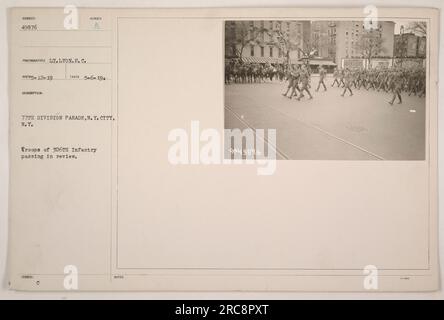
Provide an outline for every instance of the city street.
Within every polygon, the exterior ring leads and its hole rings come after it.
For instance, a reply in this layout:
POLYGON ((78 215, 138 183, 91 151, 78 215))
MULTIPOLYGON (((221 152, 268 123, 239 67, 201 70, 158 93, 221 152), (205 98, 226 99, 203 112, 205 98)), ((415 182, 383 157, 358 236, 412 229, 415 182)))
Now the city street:
POLYGON ((327 92, 321 88, 319 92, 315 92, 319 79, 314 75, 311 80, 311 93, 315 99, 309 100, 307 95, 299 101, 295 98, 291 100, 281 95, 286 91, 287 83, 278 81, 252 84, 233 84, 225 85, 225 128, 229 129, 250 127, 254 129, 277 129, 277 143, 278 159, 309 160, 423 160, 425 156, 425 98, 409 97, 406 93, 402 94, 403 104, 397 104, 397 99, 392 107, 387 103, 392 97, 391 93, 352 89, 354 94, 351 98, 348 92, 341 98, 342 88, 331 87, 332 77, 326 78, 327 92))

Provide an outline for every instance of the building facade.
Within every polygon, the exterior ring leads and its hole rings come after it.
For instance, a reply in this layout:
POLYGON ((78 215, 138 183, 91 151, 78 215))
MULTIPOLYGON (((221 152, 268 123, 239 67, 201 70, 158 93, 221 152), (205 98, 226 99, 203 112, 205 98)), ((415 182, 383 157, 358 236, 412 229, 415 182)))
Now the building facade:
POLYGON ((426 38, 412 34, 405 34, 395 35, 395 21, 379 21, 376 29, 369 32, 365 27, 364 21, 316 21, 274 20, 258 21, 227 21, 225 26, 226 38, 225 54, 227 58, 240 57, 245 61, 265 63, 286 63, 288 57, 292 63, 298 62, 303 58, 315 61, 319 60, 330 61, 340 67, 368 67, 391 66, 398 56, 426 57, 426 38), (365 53, 368 42, 364 39, 371 39, 373 49, 370 58, 365 53), (287 43, 287 47, 282 45, 282 37, 287 43))
POLYGON ((397 58, 425 58, 426 54, 426 36, 418 36, 413 33, 401 33, 394 36, 395 37, 394 56, 397 58))
POLYGON ((335 21, 313 21, 311 26, 312 34, 311 38, 313 49, 317 50, 316 51, 316 56, 320 58, 328 59, 334 62, 336 51, 336 40, 335 21))
POLYGON ((265 21, 227 21, 225 27, 226 38, 225 55, 227 58, 234 57, 242 57, 245 61, 268 62, 272 63, 285 61, 288 52, 290 60, 297 60, 301 58, 304 51, 309 50, 309 38, 311 34, 311 25, 310 21, 271 20, 265 21), (286 47, 281 45, 278 39, 278 35, 283 35, 290 44, 286 47))
MULTIPOLYGON (((365 57, 363 57, 362 49, 359 47, 360 39, 367 32, 363 21, 335 21, 330 28, 332 29, 330 32, 335 39, 335 46, 336 50, 335 55, 335 62, 339 65, 344 66, 344 60, 355 61, 352 63, 360 65, 366 66, 366 61, 358 62, 365 57)), ((375 58, 382 59, 390 59, 393 57, 394 43, 394 31, 395 23, 391 21, 380 21, 378 24, 378 28, 373 31, 382 39, 379 51, 375 54, 375 58)))

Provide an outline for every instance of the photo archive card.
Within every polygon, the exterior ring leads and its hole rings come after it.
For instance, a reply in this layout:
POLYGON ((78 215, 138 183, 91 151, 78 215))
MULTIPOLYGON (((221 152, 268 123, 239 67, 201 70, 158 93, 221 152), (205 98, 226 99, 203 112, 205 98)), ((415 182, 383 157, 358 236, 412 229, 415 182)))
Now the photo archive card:
POLYGON ((438 249, 437 139, 439 10, 430 8, 389 8, 372 6, 351 8, 250 8, 156 9, 66 8, 10 8, 8 12, 10 132, 10 184, 8 274, 9 288, 22 291, 307 291, 405 292, 436 291, 439 286, 438 249))

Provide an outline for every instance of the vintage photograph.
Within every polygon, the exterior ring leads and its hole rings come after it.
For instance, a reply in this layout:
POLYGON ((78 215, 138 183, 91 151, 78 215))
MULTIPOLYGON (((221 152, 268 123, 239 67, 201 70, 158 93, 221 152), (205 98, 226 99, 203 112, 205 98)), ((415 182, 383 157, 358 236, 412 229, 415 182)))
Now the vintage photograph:
MULTIPOLYGON (((426 120, 427 21, 399 19, 390 21, 281 20, 225 21, 225 129, 276 130, 275 148, 277 160, 425 160, 426 120)), ((235 158, 237 153, 248 154, 251 150, 235 150, 227 139, 225 145, 225 158, 235 158)))

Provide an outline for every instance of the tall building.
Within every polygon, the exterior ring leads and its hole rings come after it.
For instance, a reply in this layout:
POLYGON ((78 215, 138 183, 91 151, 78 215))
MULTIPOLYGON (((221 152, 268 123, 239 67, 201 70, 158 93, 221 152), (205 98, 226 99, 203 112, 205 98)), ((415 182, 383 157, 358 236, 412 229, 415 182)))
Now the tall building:
POLYGON ((417 57, 422 58, 426 58, 427 43, 427 39, 426 36, 419 36, 418 39, 417 53, 417 57))
MULTIPOLYGON (((336 45, 335 61, 337 64, 341 64, 342 60, 354 58, 356 59, 363 58, 362 52, 358 45, 361 37, 366 31, 365 26, 363 21, 336 21, 333 27, 335 31, 336 45)), ((378 21, 379 28, 374 31, 382 38, 381 49, 375 56, 378 57, 393 57, 394 37, 394 22, 390 21, 378 21)))
MULTIPOLYGON (((244 60, 248 61, 265 63, 286 62, 287 52, 292 62, 307 58, 309 53, 312 60, 310 64, 314 65, 321 60, 327 63, 332 61, 339 66, 347 65, 353 67, 368 66, 368 61, 362 46, 362 38, 368 35, 363 20, 357 21, 331 21, 325 20, 311 21, 279 20, 257 21, 227 21, 225 30, 226 34, 226 57, 237 57, 241 55, 244 60), (285 37, 285 41, 291 44, 286 47, 281 45, 277 35, 285 37)), ((393 60, 395 45, 394 29, 396 24, 392 21, 378 21, 378 28, 372 31, 372 37, 378 37, 382 40, 377 42, 378 52, 374 52, 371 56, 371 67, 382 66, 390 66, 393 60)), ((416 41, 416 52, 425 55, 425 39, 416 41)))
POLYGON ((394 45, 394 56, 397 58, 424 58, 426 53, 426 36, 418 36, 413 33, 401 33, 395 35, 394 40, 395 38, 394 45))
POLYGON ((382 43, 383 52, 381 53, 383 56, 392 58, 394 54, 393 55, 394 47, 394 33, 395 23, 391 21, 382 21, 378 23, 380 27, 379 32, 381 33, 381 37, 385 40, 382 43))
POLYGON ((323 58, 334 60, 335 56, 335 39, 336 41, 334 25, 335 27, 334 21, 313 21, 311 27, 312 34, 311 37, 312 45, 315 50, 318 57, 323 58))

